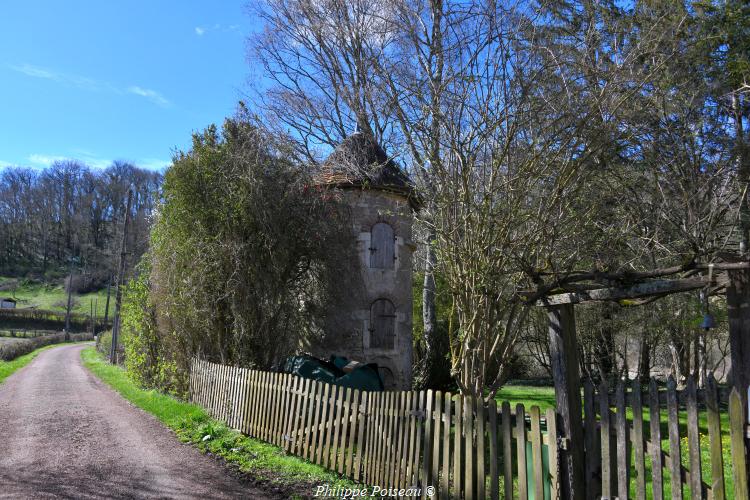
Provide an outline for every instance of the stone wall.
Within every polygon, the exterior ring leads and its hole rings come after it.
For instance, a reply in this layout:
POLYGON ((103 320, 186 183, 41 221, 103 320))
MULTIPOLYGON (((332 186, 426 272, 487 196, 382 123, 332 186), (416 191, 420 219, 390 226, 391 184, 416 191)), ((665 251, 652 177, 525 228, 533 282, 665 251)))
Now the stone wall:
POLYGON ((325 338, 313 352, 322 358, 335 354, 366 363, 375 362, 382 368, 381 373, 388 389, 407 389, 411 387, 412 371, 412 255, 416 247, 412 241, 412 212, 407 200, 402 196, 379 190, 348 189, 342 191, 343 201, 349 206, 352 235, 354 242, 349 262, 342 262, 341 284, 335 306, 326 315, 325 338), (376 349, 370 347, 370 306, 376 299, 388 299, 395 305, 395 340, 393 349, 376 349), (395 238, 394 251, 395 256, 393 269, 370 269, 371 227, 378 222, 388 223, 393 229, 395 238))

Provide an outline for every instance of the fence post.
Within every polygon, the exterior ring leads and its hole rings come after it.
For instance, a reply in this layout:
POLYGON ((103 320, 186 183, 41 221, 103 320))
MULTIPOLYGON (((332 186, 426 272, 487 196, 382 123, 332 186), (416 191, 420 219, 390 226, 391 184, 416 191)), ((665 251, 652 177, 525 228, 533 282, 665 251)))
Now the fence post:
POLYGON ((617 486, 617 490, 619 497, 624 499, 628 498, 630 486, 630 470, 628 450, 629 442, 629 428, 626 413, 626 389, 625 380, 619 379, 616 385, 615 401, 617 412, 615 417, 616 439, 617 486))
POLYGON ((745 432, 747 419, 743 415, 745 410, 740 393, 735 387, 730 394, 729 403, 730 437, 735 498, 748 498, 747 458, 745 452, 745 432))
POLYGON ((729 325, 729 333, 732 381, 743 401, 743 406, 747 406, 747 398, 746 391, 750 383, 750 273, 746 270, 729 270, 729 283, 726 293, 729 325))
MULTIPOLYGON (((748 422, 748 387, 750 387, 750 270, 728 270, 729 282, 726 292, 727 308, 729 324, 729 333, 732 383, 742 401, 742 422, 748 422)), ((750 442, 746 437, 744 440, 745 456, 750 455, 750 442)), ((745 470, 746 479, 750 476, 750 470, 745 470)))
POLYGON ((558 428, 563 439, 563 444, 560 448, 561 481, 560 490, 563 499, 581 500, 585 497, 584 486, 584 466, 581 386, 579 371, 578 350, 575 327, 574 307, 572 303, 547 307, 549 320, 550 354, 552 370, 555 386, 557 413, 560 420, 558 428))

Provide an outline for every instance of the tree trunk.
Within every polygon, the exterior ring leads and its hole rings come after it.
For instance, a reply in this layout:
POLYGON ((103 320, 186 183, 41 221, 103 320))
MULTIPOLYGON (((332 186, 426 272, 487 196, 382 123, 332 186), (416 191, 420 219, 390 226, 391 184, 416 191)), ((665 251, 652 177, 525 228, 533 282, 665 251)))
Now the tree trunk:
POLYGON ((699 335, 696 335, 692 340, 692 368, 691 375, 696 381, 699 377, 701 357, 700 354, 700 348, 699 335))
POLYGON ((428 381, 432 376, 436 362, 436 350, 437 320, 435 299, 436 287, 434 272, 436 261, 436 256, 433 243, 435 238, 434 230, 430 230, 428 235, 426 248, 425 267, 422 298, 423 313, 422 317, 425 347, 425 357, 426 367, 425 374, 428 381))
POLYGON ((612 323, 612 309, 614 307, 610 304, 603 304, 602 318, 600 330, 600 335, 595 339, 594 352, 595 358, 601 380, 611 380, 616 369, 615 356, 614 352, 615 348, 614 333, 612 323))
MULTIPOLYGON (((440 142, 441 134, 439 117, 440 113, 442 79, 444 68, 444 56, 442 32, 443 0, 433 0, 431 4, 432 24, 432 43, 430 47, 430 60, 434 62, 434 66, 430 68, 431 113, 429 159, 431 167, 441 161, 441 146, 440 142)), ((427 364, 426 374, 429 380, 434 378, 437 362, 437 320, 435 296, 436 290, 436 285, 434 273, 437 258, 434 246, 436 237, 434 227, 428 227, 423 290, 423 327, 425 343, 425 356, 427 364)), ((434 215, 435 211, 430 207, 429 213, 434 215)))
POLYGON ((707 333, 705 330, 701 330, 698 336, 699 360, 699 367, 698 380, 699 388, 704 388, 706 383, 707 369, 707 360, 706 339, 707 333))
POLYGON ((651 366, 651 348, 650 344, 646 338, 641 338, 638 372, 638 376, 642 384, 647 385, 649 382, 651 366))
POLYGON ((742 114, 742 104, 741 97, 735 93, 732 96, 732 107, 735 132, 735 150, 734 152, 738 175, 738 191, 743 194, 740 204, 739 222, 740 228, 740 242, 739 249, 741 254, 746 254, 750 249, 750 205, 748 201, 748 193, 745 192, 750 182, 750 161, 748 161, 743 127, 742 114))
POLYGON ((672 359, 672 375, 676 381, 681 380, 682 374, 682 365, 680 357, 680 353, 675 341, 671 340, 669 344, 669 348, 672 359))
POLYGON ((583 499, 585 494, 584 485, 584 451, 581 444, 583 440, 582 410, 580 393, 581 387, 576 345, 577 344, 574 308, 571 303, 548 308, 551 363, 554 376, 556 403, 556 413, 559 420, 558 432, 571 444, 560 450, 559 464, 561 481, 561 497, 573 500, 583 499))

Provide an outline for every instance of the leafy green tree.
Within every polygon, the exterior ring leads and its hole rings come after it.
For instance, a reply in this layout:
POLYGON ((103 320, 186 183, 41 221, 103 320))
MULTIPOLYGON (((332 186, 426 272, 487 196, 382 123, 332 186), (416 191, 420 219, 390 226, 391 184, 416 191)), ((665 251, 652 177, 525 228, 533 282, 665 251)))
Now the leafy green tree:
POLYGON ((181 386, 176 363, 169 359, 169 353, 163 338, 159 334, 156 323, 156 309, 150 296, 150 275, 151 267, 148 255, 146 255, 136 268, 136 276, 125 285, 123 292, 123 304, 121 314, 122 338, 125 349, 125 365, 130 377, 143 387, 155 387, 169 391, 181 386))

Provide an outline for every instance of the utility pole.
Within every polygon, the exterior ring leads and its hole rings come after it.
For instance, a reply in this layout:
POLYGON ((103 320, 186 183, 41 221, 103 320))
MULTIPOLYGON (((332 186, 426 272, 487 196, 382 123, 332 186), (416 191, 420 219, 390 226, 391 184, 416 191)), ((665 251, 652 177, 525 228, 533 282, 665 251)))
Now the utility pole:
POLYGON ((110 296, 112 279, 112 275, 110 272, 110 276, 108 281, 107 290, 107 296, 105 306, 104 323, 105 327, 105 329, 108 321, 108 316, 110 300, 110 296))
POLYGON ((74 271, 73 258, 71 257, 70 269, 68 281, 68 285, 67 306, 66 310, 65 331, 65 341, 70 341, 70 322, 72 299, 73 275, 74 271))
POLYGON ((89 318, 90 326, 92 334, 93 335, 94 328, 93 317, 93 299, 90 299, 90 305, 89 318))
POLYGON ((96 330, 98 315, 98 297, 94 298, 93 313, 92 334, 92 336, 96 337, 96 330))
POLYGON ((115 299, 115 309, 113 318, 112 341, 110 359, 112 364, 117 364, 117 346, 119 338, 120 326, 120 312, 122 296, 122 288, 124 277, 125 267, 125 263, 127 252, 127 233, 132 203, 132 189, 129 189, 126 207, 125 217, 121 247, 118 277, 116 284, 115 299))

